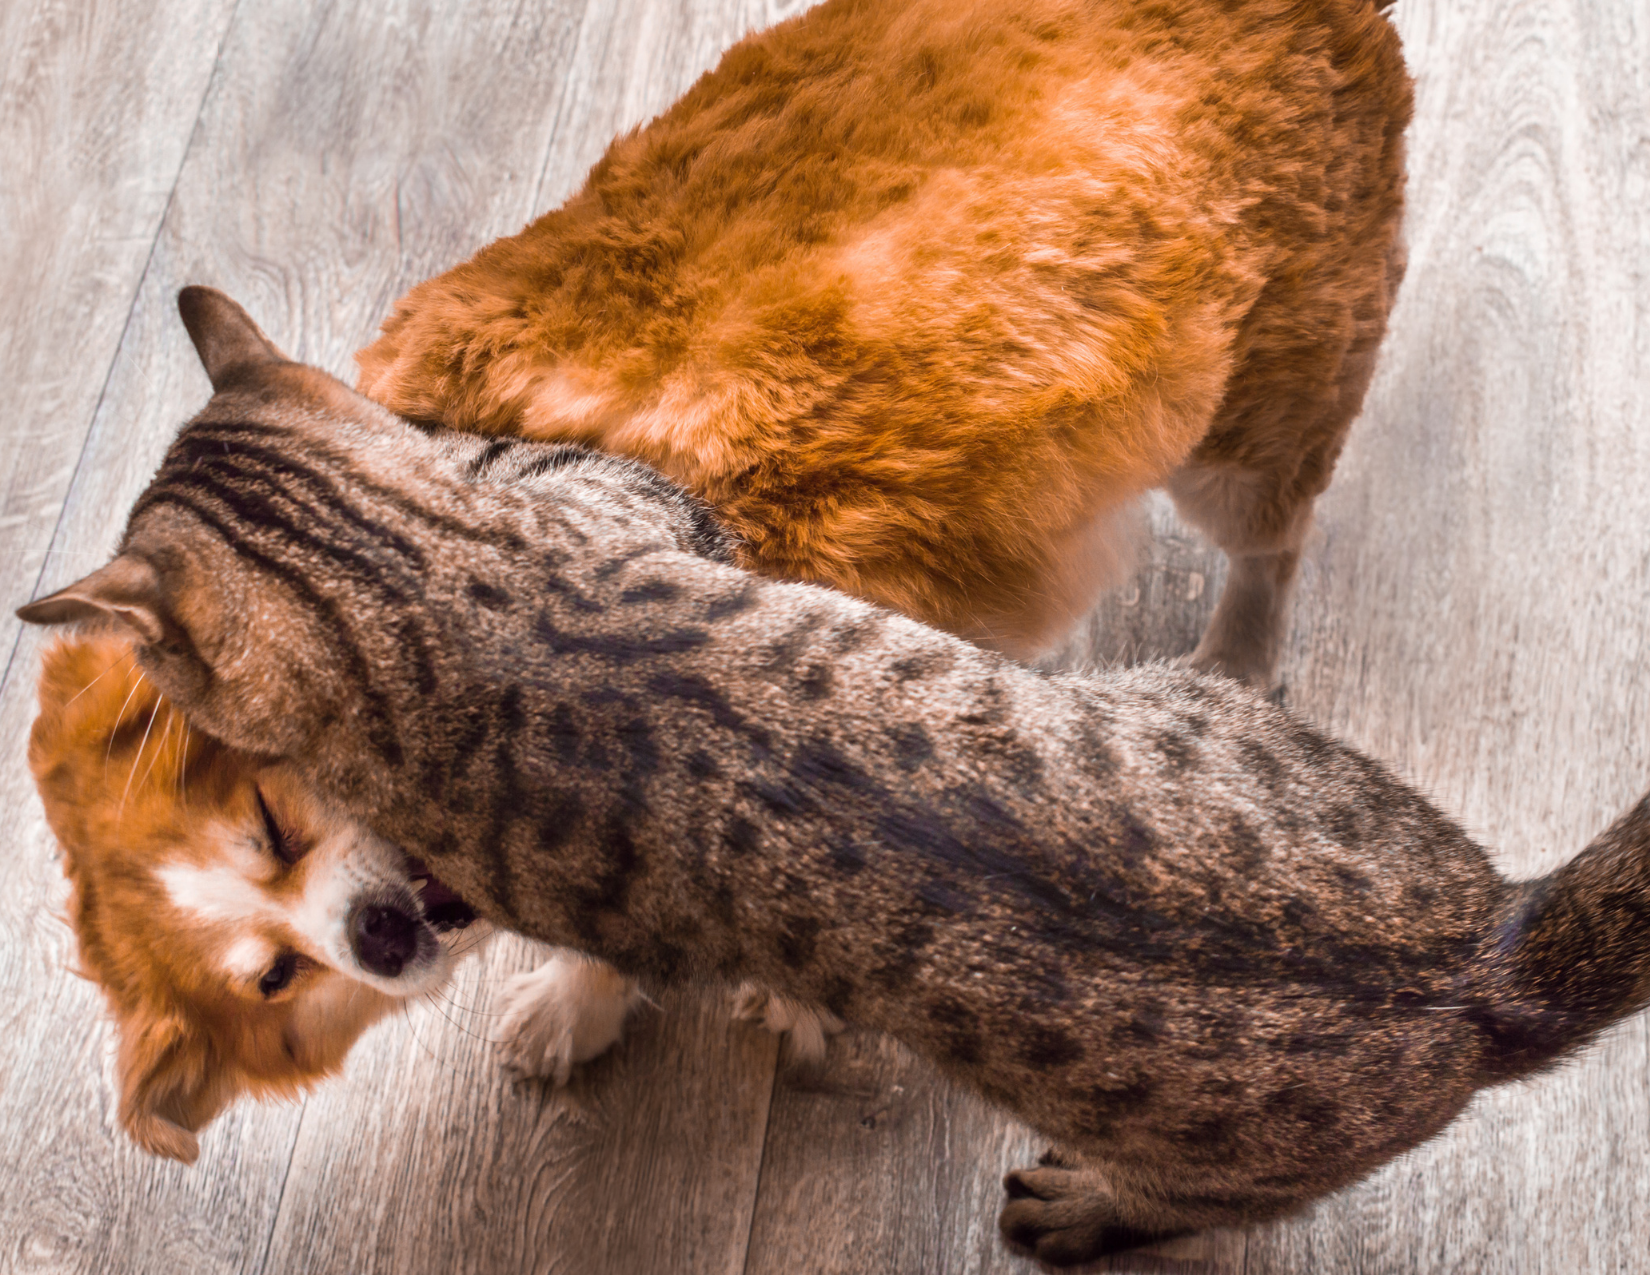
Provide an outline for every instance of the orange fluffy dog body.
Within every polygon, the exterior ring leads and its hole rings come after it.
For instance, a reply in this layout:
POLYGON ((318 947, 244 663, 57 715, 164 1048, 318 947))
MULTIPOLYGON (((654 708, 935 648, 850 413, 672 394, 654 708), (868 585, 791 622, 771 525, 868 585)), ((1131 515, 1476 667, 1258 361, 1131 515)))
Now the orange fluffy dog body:
POLYGON ((1194 660, 1200 666, 1269 681, 1277 659, 1280 608, 1304 530, 1365 390, 1401 269, 1402 138, 1411 96, 1395 34, 1370 0, 1128 2, 915 0, 894 4, 833 2, 738 45, 668 113, 613 146, 567 205, 410 292, 360 361, 359 389, 403 415, 466 429, 579 441, 647 461, 709 501, 746 545, 747 566, 771 575, 827 583, 1022 657, 1051 645, 1096 598, 1116 513, 1149 487, 1167 483, 1182 512, 1226 550, 1234 565, 1226 596, 1194 660))
MULTIPOLYGON (((1402 138, 1411 96, 1394 33, 1371 0, 1213 0, 831 3, 738 45, 664 117, 616 142, 568 204, 410 293, 360 360, 360 388, 402 415, 473 430, 584 442, 650 462, 711 502, 761 573, 827 583, 1020 656, 1054 643, 1107 582, 1119 513, 1160 483, 1231 558, 1228 586, 1193 663, 1263 683, 1273 678, 1300 540, 1365 391, 1401 269, 1402 138)), ((148 1149, 192 1159, 197 1127, 238 1092, 289 1093, 335 1069, 361 1031, 397 1002, 335 952, 321 917, 328 875, 387 860, 369 831, 344 825, 259 763, 194 736, 139 681, 117 643, 58 646, 48 657, 30 758, 76 894, 71 910, 87 972, 104 986, 122 1026, 123 1120, 148 1149), (304 843, 297 875, 258 866, 286 838, 304 843)))

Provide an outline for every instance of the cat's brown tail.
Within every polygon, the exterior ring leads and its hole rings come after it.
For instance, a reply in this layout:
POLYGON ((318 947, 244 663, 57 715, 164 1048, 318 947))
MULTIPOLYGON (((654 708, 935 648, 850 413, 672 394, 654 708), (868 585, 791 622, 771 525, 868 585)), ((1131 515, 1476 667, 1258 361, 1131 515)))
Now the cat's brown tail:
POLYGON ((1484 1082, 1508 1080, 1542 1069, 1583 1044, 1609 1026, 1650 1003, 1650 795, 1646 797, 1567 865, 1546 877, 1517 885, 1510 891, 1501 923, 1488 939, 1467 1012, 1484 1037, 1484 1082))

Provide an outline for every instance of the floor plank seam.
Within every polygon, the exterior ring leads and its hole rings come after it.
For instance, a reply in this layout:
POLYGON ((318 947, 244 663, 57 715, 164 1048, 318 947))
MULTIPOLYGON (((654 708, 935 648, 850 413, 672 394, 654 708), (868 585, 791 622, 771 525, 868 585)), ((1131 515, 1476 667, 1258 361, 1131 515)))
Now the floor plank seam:
POLYGON ((764 1120, 764 1132, 761 1155, 754 1181, 750 1213, 744 1243, 744 1252, 740 1270, 742 1275, 750 1275, 751 1247, 761 1198, 762 1186, 769 1159, 769 1149, 773 1133, 773 1118, 780 1081, 782 1053, 776 1052, 770 1084, 770 1092, 764 1120))

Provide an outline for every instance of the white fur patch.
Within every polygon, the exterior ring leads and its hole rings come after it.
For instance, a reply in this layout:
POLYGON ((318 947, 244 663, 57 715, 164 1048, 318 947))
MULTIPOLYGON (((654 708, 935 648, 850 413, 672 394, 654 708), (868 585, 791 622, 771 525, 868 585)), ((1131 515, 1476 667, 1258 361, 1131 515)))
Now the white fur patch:
POLYGON ((567 1083, 572 1065, 596 1058, 621 1040, 624 1022, 633 1008, 646 999, 634 982, 602 962, 563 948, 534 970, 514 976, 505 984, 500 1041, 506 1068, 518 1076, 548 1078, 558 1086, 567 1083))
POLYGON ((172 863, 160 867, 155 874, 175 906, 205 921, 251 922, 276 917, 280 909, 275 908, 259 882, 250 879, 236 867, 225 864, 203 867, 182 863, 172 863))
POLYGON ((410 965, 396 978, 381 977, 359 965, 347 933, 349 916, 358 901, 385 887, 411 892, 403 853, 352 820, 311 810, 307 828, 312 848, 296 870, 303 872, 301 893, 277 896, 268 889, 279 870, 270 855, 257 847, 256 834, 229 826, 216 827, 211 834, 215 860, 206 866, 174 861, 154 871, 174 906, 202 921, 232 928, 224 955, 226 969, 244 974, 261 944, 264 965, 274 958, 267 940, 259 932, 279 926, 305 954, 354 979, 394 996, 404 997, 428 993, 447 979, 453 960, 447 945, 439 945, 433 958, 422 965, 410 965))
POLYGON ((249 981, 261 977, 274 962, 276 954, 271 944, 258 935, 244 935, 233 942, 222 954, 222 964, 234 980, 249 981))

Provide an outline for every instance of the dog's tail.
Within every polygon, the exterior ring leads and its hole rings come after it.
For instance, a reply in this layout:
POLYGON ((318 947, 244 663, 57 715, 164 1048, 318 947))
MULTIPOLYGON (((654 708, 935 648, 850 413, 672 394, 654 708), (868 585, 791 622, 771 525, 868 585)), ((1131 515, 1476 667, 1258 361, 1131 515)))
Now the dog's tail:
POLYGON ((1572 861, 1546 877, 1512 888, 1500 923, 1483 953, 1482 973, 1468 997, 1467 1015, 1483 1033, 1485 1083, 1517 1078, 1548 1066, 1623 1018, 1650 1004, 1650 795, 1646 797, 1572 861))

